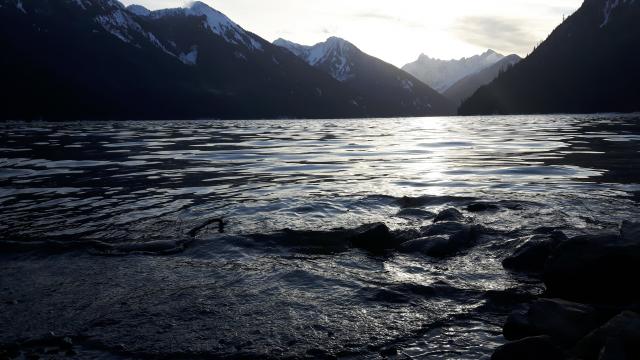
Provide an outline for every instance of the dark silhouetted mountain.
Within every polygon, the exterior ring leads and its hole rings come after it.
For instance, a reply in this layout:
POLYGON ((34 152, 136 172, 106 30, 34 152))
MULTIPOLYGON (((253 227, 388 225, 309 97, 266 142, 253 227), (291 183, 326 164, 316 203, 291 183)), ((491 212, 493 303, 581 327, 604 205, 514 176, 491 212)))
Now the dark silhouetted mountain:
POLYGON ((522 60, 518 55, 509 55, 496 63, 476 73, 467 76, 449 87, 444 93, 445 97, 446 97, 458 105, 471 96, 481 87, 488 84, 499 76, 499 74, 507 70, 522 60))
POLYGON ((490 84, 482 88, 460 106, 459 113, 464 115, 481 114, 585 113, 606 112, 631 112, 640 110, 640 72, 638 68, 640 61, 640 0, 585 0, 580 9, 554 30, 550 36, 525 59, 490 84))
POLYGON ((374 100, 378 107, 375 112, 387 116, 407 116, 450 115, 455 113, 455 105, 440 94, 409 74, 388 63, 363 52, 350 42, 336 37, 331 37, 324 42, 311 46, 300 45, 283 39, 276 40, 274 44, 287 49, 310 65, 319 69, 363 95, 365 98, 374 100))
POLYGON ((140 6, 125 7, 116 0, 0 0, 0 74, 2 90, 1 119, 30 119, 41 118, 55 120, 94 119, 182 119, 205 118, 336 118, 402 115, 396 110, 369 98, 284 50, 243 29, 219 12, 200 2, 195 2, 187 8, 150 11, 140 6))
POLYGON ((403 70, 411 74, 440 93, 444 93, 449 87, 466 76, 476 73, 492 65, 501 60, 504 56, 492 50, 488 50, 483 54, 457 60, 446 60, 434 59, 422 53, 417 60, 402 67, 403 70))

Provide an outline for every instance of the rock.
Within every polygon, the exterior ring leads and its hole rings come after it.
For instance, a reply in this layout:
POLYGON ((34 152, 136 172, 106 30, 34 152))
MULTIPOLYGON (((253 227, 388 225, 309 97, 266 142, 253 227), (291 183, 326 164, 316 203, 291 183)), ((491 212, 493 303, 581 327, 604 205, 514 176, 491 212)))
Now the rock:
POLYGON ((558 346, 554 344, 550 337, 546 336, 535 336, 526 338, 513 342, 509 343, 498 348, 491 357, 492 360, 561 360, 565 358, 562 351, 558 346))
POLYGON ((577 358, 585 360, 634 359, 640 359, 640 315, 635 312, 626 311, 616 316, 604 325, 580 340, 571 352, 577 358))
POLYGON ((632 360, 626 354, 624 346, 620 340, 613 338, 609 338, 606 342, 599 355, 598 360, 632 360))
POLYGON ((625 237, 612 234, 579 236, 561 243, 553 252, 546 264, 543 275, 548 295, 581 302, 611 304, 628 304, 638 302, 640 293, 631 289, 635 286, 635 279, 629 279, 640 273, 640 239, 630 239, 632 232, 630 226, 623 226, 625 237))
POLYGON ((525 243, 519 246, 512 255, 503 260, 502 265, 507 269, 522 272, 541 273, 544 269, 545 263, 550 256, 553 250, 559 245, 560 241, 567 239, 558 234, 554 235, 535 235, 528 238, 525 243))
POLYGON ((503 334, 506 339, 512 341, 521 339, 532 336, 539 335, 532 326, 528 319, 527 312, 528 309, 524 311, 514 311, 508 316, 506 321, 503 327, 503 334))
POLYGON ((402 243, 399 247, 399 251, 407 253, 421 253, 429 255, 430 251, 432 253, 434 248, 442 247, 448 245, 449 238, 441 236, 432 236, 428 237, 425 237, 412 240, 402 243))
POLYGON ((426 247, 423 248, 422 252, 430 256, 441 257, 452 255, 474 245, 479 233, 484 229, 480 226, 476 226, 452 222, 443 222, 424 227, 421 231, 424 238, 420 240, 425 242, 426 247), (427 244, 426 239, 434 240, 427 244))
POLYGON ((388 249, 396 248, 398 245, 387 226, 382 223, 375 223, 373 224, 364 225, 354 230, 354 233, 350 239, 353 246, 374 252, 379 252, 388 249))
POLYGON ((494 211, 499 209, 499 206, 489 203, 485 203, 479 202, 481 203, 473 203, 468 205, 466 209, 470 212, 479 212, 494 211))
POLYGON ((437 215, 432 212, 425 210, 413 208, 407 208, 409 209, 404 209, 400 211, 396 214, 396 216, 404 218, 410 218, 431 219, 433 218, 437 215))
POLYGON ((442 211, 438 213, 438 214, 433 221, 435 222, 433 223, 444 222, 459 222, 464 220, 464 216, 461 212, 454 208, 450 208, 442 211))
POLYGON ((529 304, 528 308, 523 311, 514 311, 508 318, 503 329, 505 337, 509 340, 519 339, 530 336, 541 335, 545 335, 549 336, 557 343, 572 344, 576 342, 591 331, 598 327, 599 323, 598 318, 598 314, 594 308, 588 305, 574 303, 558 299, 540 299, 529 304))
POLYGON ((411 229, 406 229, 396 230, 392 231, 391 234, 394 238, 394 242, 397 242, 400 247, 400 243, 401 244, 411 240, 416 239, 421 237, 421 235, 420 231, 416 229, 410 228, 411 229))
POLYGON ((558 299, 541 299, 532 303, 527 314, 528 320, 536 333, 548 335, 555 341, 561 343, 574 343, 599 326, 597 314, 594 308, 588 305, 575 303, 558 299))

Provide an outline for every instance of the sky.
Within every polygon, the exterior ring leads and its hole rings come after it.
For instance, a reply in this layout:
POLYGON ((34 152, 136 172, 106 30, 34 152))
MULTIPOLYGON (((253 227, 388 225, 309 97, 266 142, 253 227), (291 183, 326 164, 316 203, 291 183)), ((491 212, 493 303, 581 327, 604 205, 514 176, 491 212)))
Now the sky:
MULTIPOLYGON (((222 12, 245 29, 253 32, 269 41, 281 38, 307 45, 312 45, 332 36, 344 38, 369 54, 398 66, 414 61, 423 53, 433 58, 454 59, 476 55, 490 48, 506 55, 514 53, 524 57, 559 24, 579 7, 583 0, 257 0, 203 0, 210 6, 222 12)), ((189 0, 123 0, 124 5, 135 3, 153 10, 164 8, 185 6, 189 0)))

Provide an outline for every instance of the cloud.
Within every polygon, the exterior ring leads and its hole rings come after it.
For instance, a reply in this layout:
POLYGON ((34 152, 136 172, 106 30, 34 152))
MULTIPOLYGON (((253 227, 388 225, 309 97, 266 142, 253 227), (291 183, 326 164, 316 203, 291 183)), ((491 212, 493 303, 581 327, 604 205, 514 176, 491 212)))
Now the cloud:
POLYGON ((519 18, 467 16, 457 20, 454 24, 452 30, 456 37, 470 44, 484 48, 490 48, 503 53, 515 53, 523 55, 529 53, 538 41, 535 34, 528 30, 533 28, 528 20, 519 18))
POLYGON ((389 15, 385 13, 376 11, 369 11, 365 12, 359 12, 354 14, 353 17, 363 20, 381 21, 386 22, 392 23, 395 25, 400 25, 405 27, 414 28, 423 28, 425 24, 422 22, 414 21, 401 17, 389 15))

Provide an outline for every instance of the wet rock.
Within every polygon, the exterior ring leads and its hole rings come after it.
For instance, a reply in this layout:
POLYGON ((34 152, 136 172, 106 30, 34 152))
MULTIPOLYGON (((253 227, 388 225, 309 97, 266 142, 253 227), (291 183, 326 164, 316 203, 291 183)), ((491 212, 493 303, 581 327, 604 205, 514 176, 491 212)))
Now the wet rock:
POLYGON ((413 229, 404 229, 400 230, 396 230, 391 232, 395 242, 399 244, 415 239, 420 238, 421 234, 419 230, 413 229))
POLYGON ((538 273, 543 271, 546 262, 555 248, 559 245, 561 241, 566 240, 566 237, 560 232, 547 235, 535 235, 528 238, 523 244, 518 247, 512 255, 503 260, 502 265, 507 269, 522 272, 527 272, 538 273))
POLYGON ((503 328, 503 334, 506 339, 511 341, 533 336, 539 335, 535 330, 529 321, 527 314, 528 309, 524 310, 525 311, 519 310, 514 311, 508 316, 503 328))
POLYGON ((594 308, 588 305, 580 304, 557 299, 540 299, 531 304, 527 315, 530 323, 534 328, 539 333, 551 336, 555 341, 565 343, 574 343, 598 326, 598 317, 594 308))
POLYGON ((396 215, 396 216, 404 218, 412 218, 427 219, 431 219, 435 217, 437 215, 432 212, 425 210, 414 208, 409 208, 399 211, 396 215))
POLYGON ((492 360, 561 360, 565 358, 564 357, 562 350, 555 344, 549 336, 536 336, 534 337, 529 337, 513 342, 509 343, 498 348, 491 357, 492 360))
POLYGON ((604 325, 580 340, 572 351, 573 356, 578 359, 588 360, 631 359, 640 359, 640 316, 637 312, 626 311, 616 316, 604 325))
POLYGON ((448 237, 438 236, 431 236, 429 237, 425 237, 412 240, 402 243, 399 247, 399 251, 407 253, 421 253, 429 255, 433 250, 444 246, 448 243, 449 239, 448 237))
POLYGON ((598 360, 629 360, 633 359, 626 355, 626 352, 624 348, 624 344, 620 340, 613 338, 608 338, 599 355, 598 360))
POLYGON ((510 340, 517 339, 534 335, 548 335, 557 343, 571 344, 576 342, 594 329, 598 327, 599 323, 598 315, 595 309, 588 305, 570 302, 558 299, 540 299, 531 303, 525 311, 515 311, 508 318, 504 328, 504 334, 506 338, 510 340))
POLYGON ((537 296, 523 289, 515 288, 499 290, 489 290, 484 293, 487 301, 483 307, 489 307, 504 309, 511 309, 520 304, 527 303, 535 299, 537 296))
POLYGON ((635 225, 626 222, 620 235, 610 234, 579 236, 563 242, 554 250, 545 267, 543 277, 549 295, 587 303, 625 304, 637 302, 640 298, 639 292, 631 290, 633 279, 630 283, 630 276, 634 276, 640 273, 640 238, 633 238, 635 225))
POLYGON ((464 220, 464 216, 461 212, 454 208, 450 208, 442 211, 437 214, 437 216, 433 219, 434 223, 443 222, 459 222, 464 220))
POLYGON ((478 212, 495 211, 499 209, 499 206, 495 205, 495 204, 479 202, 480 203, 473 203, 468 205, 466 209, 470 212, 478 212))
POLYGON ((354 233, 350 239, 353 246, 359 248, 375 252, 379 252, 388 249, 394 249, 399 245, 386 225, 382 223, 376 223, 372 224, 364 225, 354 230, 354 233))
MULTIPOLYGON (((457 222, 441 222, 422 228, 421 231, 423 237, 421 241, 426 246, 420 251, 430 256, 439 257, 449 256, 466 249, 474 245, 477 238, 483 230, 482 226, 462 224, 457 222)), ((418 246, 416 243, 411 246, 418 246)))

